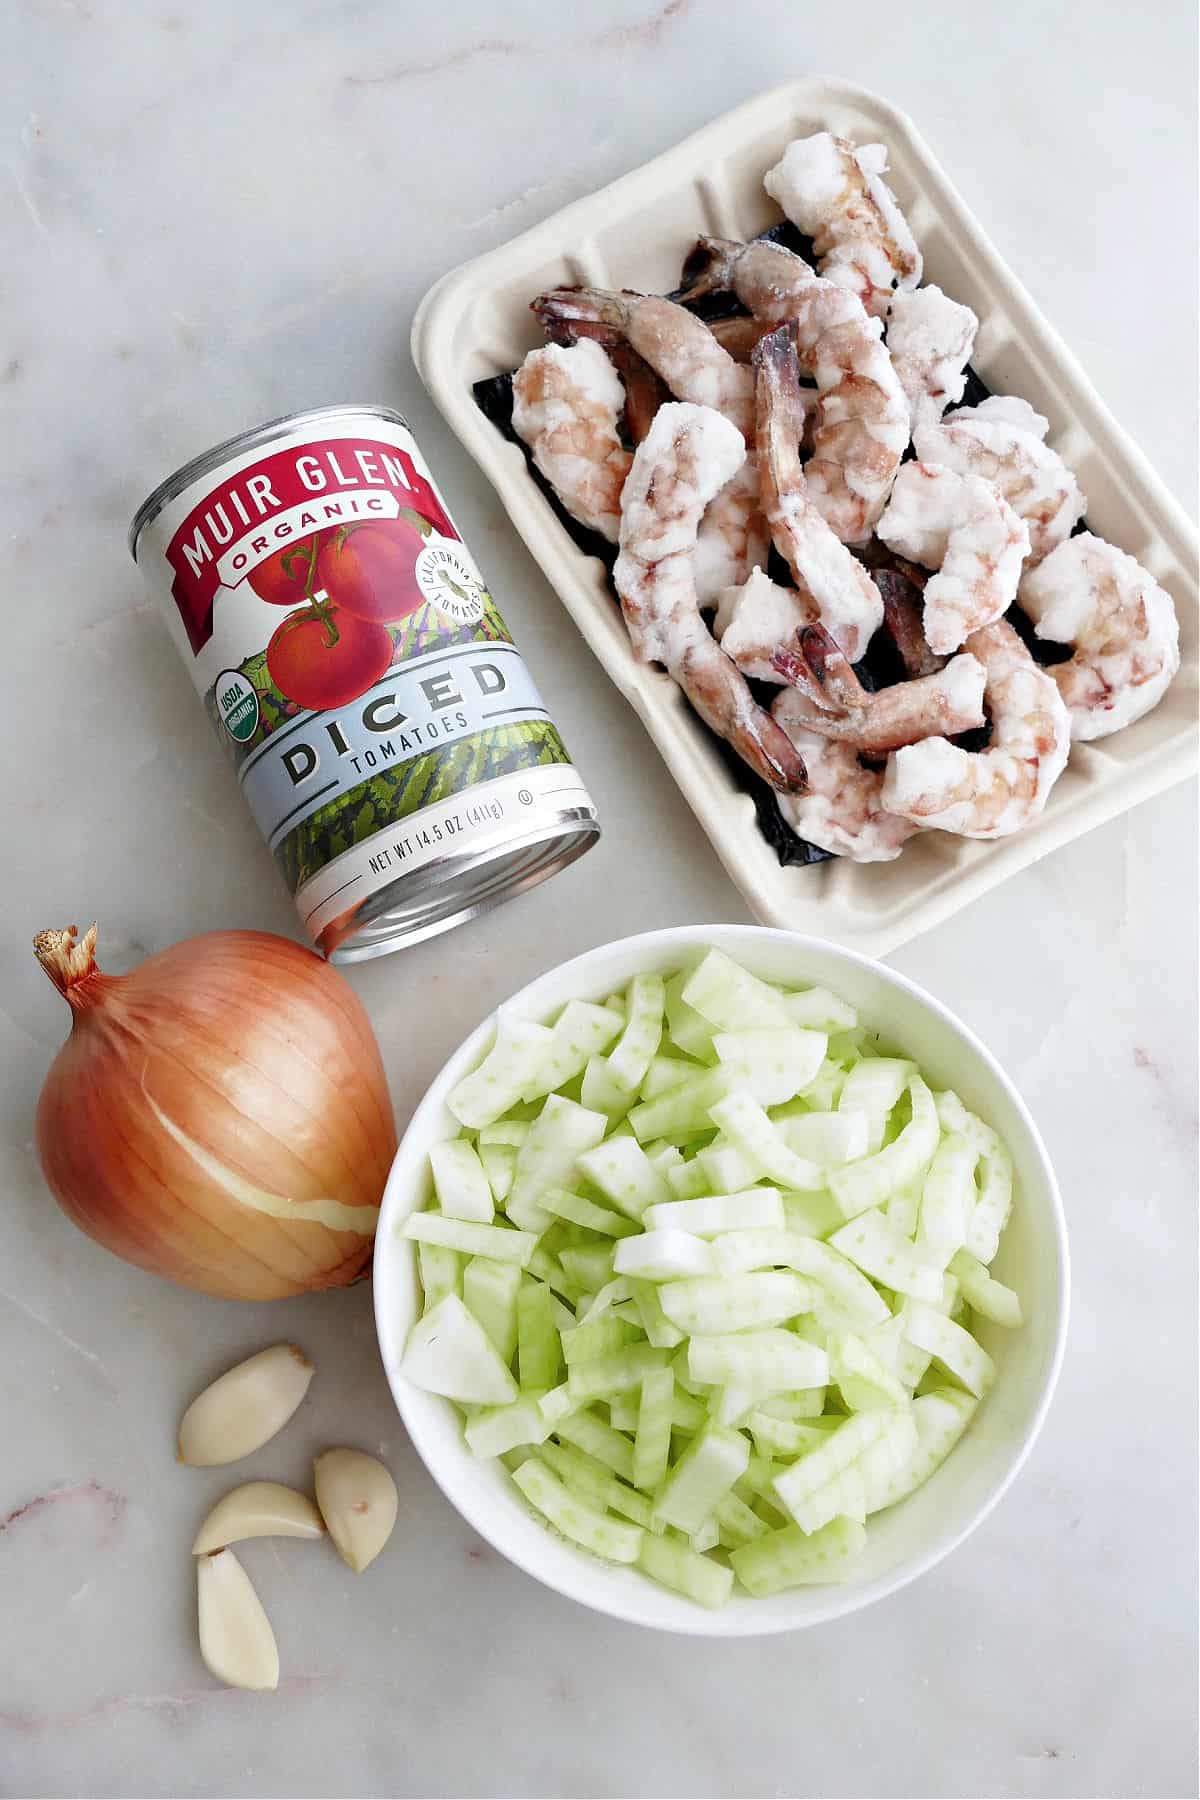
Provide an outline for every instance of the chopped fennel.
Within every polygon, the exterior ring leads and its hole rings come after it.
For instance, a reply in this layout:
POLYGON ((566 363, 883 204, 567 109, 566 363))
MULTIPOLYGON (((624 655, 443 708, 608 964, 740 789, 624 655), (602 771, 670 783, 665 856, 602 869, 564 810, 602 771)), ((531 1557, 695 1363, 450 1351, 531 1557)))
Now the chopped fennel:
POLYGON ((1021 1298, 989 1271, 1013 1203, 1013 1162, 997 1134, 950 1090, 932 1091, 915 1063, 879 1045, 854 1009, 824 987, 787 992, 712 949, 685 969, 644 973, 602 1001, 570 1001, 544 1024, 502 1015, 491 1050, 449 1097, 464 1132, 431 1152, 433 1209, 411 1214, 400 1230, 413 1244, 425 1303, 400 1365, 406 1378, 460 1406, 470 1453, 499 1462, 543 1523, 588 1554, 629 1567, 701 1607, 846 1577, 862 1550, 873 1513, 901 1502, 946 1463, 995 1377, 996 1366, 972 1326, 1020 1328, 1021 1298))

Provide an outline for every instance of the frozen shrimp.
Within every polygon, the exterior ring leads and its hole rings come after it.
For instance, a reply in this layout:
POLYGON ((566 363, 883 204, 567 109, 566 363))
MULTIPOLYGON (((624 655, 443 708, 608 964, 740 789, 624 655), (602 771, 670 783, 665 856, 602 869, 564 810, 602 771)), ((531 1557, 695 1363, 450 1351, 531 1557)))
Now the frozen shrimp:
POLYGON ((1131 556, 1090 533, 1081 533, 1059 546, 1023 579, 1019 595, 1020 606, 1034 621, 1038 637, 1076 646, 1075 656, 1049 670, 1070 712, 1072 737, 1080 741, 1102 737, 1137 720, 1157 704, 1180 666, 1179 628, 1173 600, 1131 556))
POLYGON ((684 263, 682 297, 690 301, 715 292, 732 292, 751 315, 751 320, 733 319, 712 327, 725 341, 750 354, 758 337, 785 324, 795 324, 798 356, 802 367, 810 371, 816 344, 826 330, 865 317, 860 300, 851 291, 819 276, 801 256, 766 238, 745 242, 707 234, 699 237, 684 263))
POLYGON ((821 735, 850 745, 860 753, 876 757, 933 736, 949 737, 982 726, 986 675, 982 663, 971 653, 958 654, 934 673, 870 693, 862 689, 849 666, 838 666, 841 655, 819 628, 802 628, 794 647, 778 648, 773 654, 773 667, 797 689, 788 715, 821 735), (819 702, 811 694, 814 680, 822 693, 819 702))
POLYGON ((802 795, 781 795, 777 801, 782 816, 798 835, 829 852, 862 862, 893 860, 918 828, 915 824, 888 811, 882 801, 883 772, 864 765, 854 747, 816 734, 801 714, 796 693, 786 689, 773 703, 774 716, 804 759, 808 774, 808 790, 802 795))
POLYGON ((1038 413, 1028 401, 1019 396, 1001 395, 989 395, 972 407, 958 409, 957 416, 960 422, 969 419, 1006 422, 1034 435, 1040 440, 1045 440, 1049 429, 1049 419, 1038 413))
MULTIPOLYGON (((533 304, 547 331, 605 343, 623 368, 644 371, 636 390, 639 403, 635 416, 626 415, 635 442, 640 442, 650 427, 665 389, 684 401, 710 406, 730 419, 747 438, 753 435, 753 373, 719 346, 706 325, 682 307, 660 297, 580 288, 554 290, 533 304)), ((724 586, 743 580, 756 562, 765 558, 767 534, 758 506, 755 466, 751 457, 713 500, 699 530, 694 569, 702 607, 711 604, 724 586)))
MULTIPOLYGON (((811 437, 812 454, 807 473, 814 504, 844 543, 864 543, 882 511, 910 435, 909 407, 882 337, 882 323, 867 316, 855 294, 817 276, 802 259, 778 245, 760 239, 750 244, 712 237, 701 238, 685 265, 688 297, 729 287, 759 320, 792 327, 798 367, 814 374, 818 392, 811 437)), ((760 357, 765 338, 755 346, 752 357, 760 357)))
POLYGON ((619 555, 614 568, 614 580, 636 654, 644 661, 660 661, 682 688, 701 717, 761 777, 782 790, 800 790, 805 783, 804 763, 783 731, 753 699, 742 674, 720 648, 701 617, 694 568, 698 526, 706 507, 743 464, 746 449, 740 433, 727 418, 711 409, 685 403, 664 404, 637 451, 623 492, 619 555))
POLYGON ((881 144, 857 146, 826 131, 792 141, 781 160, 764 177, 765 189, 798 228, 812 238, 822 275, 856 293, 870 315, 886 317, 895 288, 915 288, 922 274, 922 256, 892 191, 883 179, 887 166, 887 152, 881 144))
POLYGON ((910 435, 907 405, 884 344, 863 325, 878 327, 877 320, 840 325, 824 333, 815 348, 815 375, 820 398, 812 455, 806 471, 816 506, 841 540, 852 545, 864 542, 881 515, 910 435))
POLYGON ((531 451, 536 466, 575 518, 615 543, 619 533, 621 492, 633 460, 618 436, 618 422, 624 402, 623 385, 600 345, 582 340, 569 347, 549 345, 530 352, 513 378, 513 427, 531 451))
POLYGON ((951 654, 971 634, 1001 617, 1015 599, 1023 561, 1029 550, 1029 534, 1024 523, 989 481, 923 462, 909 462, 899 472, 888 506, 878 524, 877 535, 888 547, 936 572, 924 589, 924 633, 933 652, 951 654))
POLYGON ((945 415, 940 424, 920 426, 913 433, 917 455, 923 462, 934 463, 992 482, 1029 529, 1030 545, 1027 567, 1039 562, 1068 537, 1084 511, 1086 502, 1074 476, 1061 457, 1041 440, 1047 422, 1024 403, 1008 397, 996 397, 975 408, 960 408, 945 415))
POLYGON ((697 590, 701 608, 716 604, 723 590, 746 581, 752 569, 766 561, 770 538, 760 508, 757 462, 754 454, 748 452, 742 465, 713 498, 699 525, 694 565, 697 590))
POLYGON ((706 324, 685 308, 667 299, 626 290, 615 292, 583 287, 566 287, 543 294, 531 304, 549 336, 558 341, 589 338, 605 345, 624 340, 656 373, 677 399, 709 407, 729 418, 748 440, 753 437, 753 373, 721 347, 706 324))
POLYGON ((820 621, 852 662, 861 656, 883 617, 882 601, 867 572, 834 533, 819 510, 808 480, 814 465, 802 468, 798 446, 803 423, 795 350, 786 328, 763 339, 755 352, 757 380, 758 455, 762 506, 776 546, 787 561, 801 595, 812 598, 820 621))
POLYGON ((923 827, 934 827, 971 838, 995 839, 1017 831, 1040 815, 1052 786, 1066 765, 1070 747, 1070 717, 1051 674, 1039 668, 1011 626, 1003 619, 971 635, 964 648, 982 663, 986 674, 984 703, 993 727, 989 748, 972 753, 937 735, 891 753, 882 782, 881 805, 923 827))
POLYGON ((912 428, 938 423, 947 407, 961 400, 965 387, 965 368, 971 356, 979 321, 972 309, 950 299, 934 284, 895 294, 887 324, 887 344, 895 372, 908 402, 912 428))
POLYGON ((714 629, 723 650, 748 677, 781 685, 786 680, 772 660, 779 648, 795 641, 799 632, 816 620, 816 606, 793 589, 784 587, 770 579, 760 567, 755 567, 745 583, 727 586, 718 597, 714 629))

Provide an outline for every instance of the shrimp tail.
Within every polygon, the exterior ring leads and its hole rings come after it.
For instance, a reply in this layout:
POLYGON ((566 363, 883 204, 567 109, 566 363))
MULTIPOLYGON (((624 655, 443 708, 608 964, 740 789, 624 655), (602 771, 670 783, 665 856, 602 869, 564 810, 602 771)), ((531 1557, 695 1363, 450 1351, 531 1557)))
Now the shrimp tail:
POLYGON ((750 768, 776 790, 791 794, 802 794, 808 787, 807 769, 803 758, 788 736, 770 715, 757 707, 753 719, 727 731, 728 741, 750 768))
POLYGON ((681 287, 673 297, 683 304, 687 304, 706 295, 733 290, 735 267, 746 246, 738 241, 703 233, 684 260, 681 272, 681 287))
POLYGON ((749 315, 733 315, 726 318, 708 321, 709 329, 716 340, 737 362, 750 363, 755 346, 772 328, 771 324, 749 315))
POLYGON ((560 287, 541 294, 531 303, 531 307, 547 335, 554 342, 570 344, 582 337, 592 338, 607 348, 623 340, 628 316, 627 300, 638 296, 610 292, 578 285, 560 287))
POLYGON ((919 597, 924 585, 924 570, 920 583, 911 575, 898 569, 879 568, 872 573, 884 606, 884 628, 890 638, 909 678, 921 677, 935 672, 944 666, 945 659, 931 651, 924 634, 921 603, 919 597))
POLYGON ((770 665, 784 683, 800 692, 821 710, 832 710, 830 701, 819 679, 800 648, 800 633, 793 643, 778 645, 771 652, 769 659, 770 665))
POLYGON ((800 442, 805 428, 806 410, 800 388, 794 326, 786 324, 763 336, 755 346, 750 359, 757 373, 756 392, 756 425, 764 510, 769 516, 778 509, 778 497, 793 488, 800 474, 800 442))
POLYGON ((770 786, 785 793, 799 794, 807 789, 807 771, 804 760, 781 725, 755 702, 742 674, 705 630, 689 634, 685 650, 667 662, 667 667, 705 723, 727 741, 745 763, 770 786))
POLYGON ((800 631, 801 646, 806 660, 824 693, 833 700, 837 708, 848 711, 860 710, 868 704, 869 696, 858 679, 850 662, 831 635, 819 621, 814 621, 800 631))
POLYGON ((862 686, 848 660, 824 626, 816 621, 797 630, 793 643, 776 646, 769 659, 772 667, 787 684, 802 693, 825 713, 847 716, 862 711, 868 704, 871 695, 862 686))
POLYGON ((756 722, 753 732, 739 731, 729 739, 741 758, 776 790, 791 794, 802 794, 808 787, 807 769, 803 758, 781 727, 765 711, 756 722))
POLYGON ((621 379, 625 390, 624 419, 629 438, 635 446, 644 439, 660 406, 670 399, 669 389, 647 362, 622 338, 607 346, 609 356, 621 379))

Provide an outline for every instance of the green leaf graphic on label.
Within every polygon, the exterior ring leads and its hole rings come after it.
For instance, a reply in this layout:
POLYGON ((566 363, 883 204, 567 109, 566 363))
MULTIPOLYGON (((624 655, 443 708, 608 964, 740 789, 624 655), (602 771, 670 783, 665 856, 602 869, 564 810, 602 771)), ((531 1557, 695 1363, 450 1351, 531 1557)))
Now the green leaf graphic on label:
POLYGON ((379 830, 440 801, 502 775, 537 766, 571 763, 557 729, 547 721, 536 720, 489 728, 445 748, 431 750, 372 777, 311 814, 277 846, 275 857, 293 893, 337 856, 374 835, 379 830))
MULTIPOLYGON (((275 856, 293 894, 331 861, 404 818, 500 776, 544 765, 571 763, 556 727, 544 718, 492 725, 445 745, 428 748, 369 776, 305 817, 276 847, 275 856)), ((205 698, 208 712, 239 768, 278 729, 311 719, 322 732, 337 731, 338 710, 308 715, 279 691, 270 677, 265 650, 222 672, 205 698)), ((440 580, 439 592, 457 610, 479 611, 477 618, 456 620, 444 605, 426 604, 387 629, 393 644, 393 671, 414 659, 461 646, 513 643, 489 590, 474 582, 467 605, 440 580)), ((434 571, 458 583, 457 565, 439 556, 434 571)))

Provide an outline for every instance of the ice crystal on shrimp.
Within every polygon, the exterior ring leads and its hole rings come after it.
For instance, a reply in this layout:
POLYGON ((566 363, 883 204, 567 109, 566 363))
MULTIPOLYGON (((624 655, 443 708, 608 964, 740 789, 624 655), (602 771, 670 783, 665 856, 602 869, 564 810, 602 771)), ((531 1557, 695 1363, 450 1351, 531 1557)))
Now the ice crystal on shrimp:
POLYGON ((793 141, 764 179, 764 188, 799 229, 813 238, 821 275, 857 294, 871 315, 886 317, 895 287, 915 287, 922 274, 922 256, 892 191, 883 178, 887 168, 887 152, 882 144, 857 146, 826 131, 793 141))

